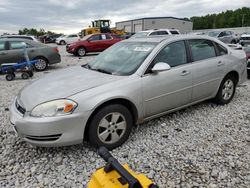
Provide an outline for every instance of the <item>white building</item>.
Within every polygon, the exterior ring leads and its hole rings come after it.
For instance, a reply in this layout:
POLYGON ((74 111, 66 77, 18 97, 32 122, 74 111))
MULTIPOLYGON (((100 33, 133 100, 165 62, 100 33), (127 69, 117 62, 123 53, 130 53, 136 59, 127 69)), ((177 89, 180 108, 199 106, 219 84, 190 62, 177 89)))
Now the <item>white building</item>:
POLYGON ((184 19, 172 17, 150 17, 148 18, 143 18, 125 21, 120 22, 116 22, 116 28, 119 29, 125 29, 126 32, 135 32, 152 29, 173 29, 171 28, 177 29, 182 33, 184 34, 185 33, 191 32, 193 28, 193 22, 184 19))

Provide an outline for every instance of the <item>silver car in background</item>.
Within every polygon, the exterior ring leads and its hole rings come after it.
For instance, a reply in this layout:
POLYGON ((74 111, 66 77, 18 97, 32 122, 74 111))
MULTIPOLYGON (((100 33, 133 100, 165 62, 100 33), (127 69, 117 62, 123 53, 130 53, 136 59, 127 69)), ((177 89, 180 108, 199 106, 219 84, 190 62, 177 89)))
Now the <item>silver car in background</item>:
POLYGON ((48 74, 23 88, 15 99, 11 107, 11 122, 19 135, 24 140, 34 145, 41 146, 62 146, 80 143, 84 140, 88 140, 90 144, 96 147, 103 145, 110 149, 117 147, 124 143, 128 138, 133 125, 138 124, 208 99, 213 99, 219 104, 227 104, 233 99, 237 85, 245 82, 247 78, 246 63, 246 54, 241 50, 233 50, 217 39, 205 36, 180 35, 180 36, 145 38, 137 38, 125 40, 114 45, 98 55, 96 59, 86 65, 69 68, 60 71, 48 74))
POLYGON ((239 39, 239 37, 237 37, 233 31, 224 30, 222 31, 212 31, 208 32, 208 36, 217 38, 223 42, 229 44, 231 43, 234 44, 238 43, 239 39))

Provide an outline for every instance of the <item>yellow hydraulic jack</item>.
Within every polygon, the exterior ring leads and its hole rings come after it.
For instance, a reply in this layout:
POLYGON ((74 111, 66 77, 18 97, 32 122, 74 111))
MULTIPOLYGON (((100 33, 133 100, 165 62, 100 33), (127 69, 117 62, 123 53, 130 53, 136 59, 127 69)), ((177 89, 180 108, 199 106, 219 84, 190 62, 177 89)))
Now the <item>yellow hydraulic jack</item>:
POLYGON ((102 168, 97 170, 92 176, 87 188, 158 188, 158 186, 156 185, 149 179, 144 175, 142 174, 138 174, 134 172, 125 164, 126 165, 121 165, 109 152, 105 147, 100 147, 98 150, 98 154, 107 162, 106 166, 102 168))

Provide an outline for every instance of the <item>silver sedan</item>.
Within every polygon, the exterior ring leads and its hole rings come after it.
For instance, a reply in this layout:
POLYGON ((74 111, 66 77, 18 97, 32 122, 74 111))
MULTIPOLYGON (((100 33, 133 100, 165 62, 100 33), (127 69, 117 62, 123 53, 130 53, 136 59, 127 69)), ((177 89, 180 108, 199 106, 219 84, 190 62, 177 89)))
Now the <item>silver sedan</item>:
POLYGON ((99 55, 91 62, 86 65, 69 68, 56 72, 48 74, 23 88, 15 99, 11 107, 11 122, 20 137, 31 144, 39 146, 62 146, 80 143, 84 140, 88 140, 92 146, 97 147, 103 145, 110 149, 117 147, 124 143, 128 138, 133 125, 138 124, 208 99, 213 99, 219 104, 227 104, 233 99, 237 85, 245 82, 247 77, 246 58, 244 51, 231 49, 217 39, 203 36, 182 35, 184 36, 143 38, 125 40, 116 44, 99 55))

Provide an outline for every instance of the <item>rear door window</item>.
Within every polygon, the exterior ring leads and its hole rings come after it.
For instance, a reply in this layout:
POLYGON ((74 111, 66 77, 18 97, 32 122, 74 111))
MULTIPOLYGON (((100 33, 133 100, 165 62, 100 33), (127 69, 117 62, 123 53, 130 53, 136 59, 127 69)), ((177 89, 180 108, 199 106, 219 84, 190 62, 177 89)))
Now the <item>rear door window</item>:
POLYGON ((5 43, 6 42, 2 41, 0 43, 0 51, 6 50, 5 47, 5 43))
POLYGON ((10 49, 22 49, 23 47, 23 43, 19 41, 13 41, 9 42, 10 44, 10 49))
MULTIPOLYGON (((25 42, 17 41, 11 41, 9 42, 10 44, 10 49, 13 49, 11 50, 16 49, 22 49, 23 47, 23 43, 25 42)), ((27 43, 24 44, 26 44, 26 48, 32 48, 33 46, 27 43)))
POLYGON ((212 41, 204 39, 195 39, 187 41, 189 42, 189 46, 192 54, 193 60, 194 61, 198 61, 211 58, 214 57, 216 57, 216 52, 213 44, 212 41))
POLYGON ((91 41, 95 41, 100 40, 100 35, 94 35, 90 37, 89 40, 91 41))

